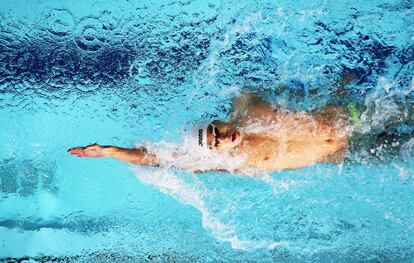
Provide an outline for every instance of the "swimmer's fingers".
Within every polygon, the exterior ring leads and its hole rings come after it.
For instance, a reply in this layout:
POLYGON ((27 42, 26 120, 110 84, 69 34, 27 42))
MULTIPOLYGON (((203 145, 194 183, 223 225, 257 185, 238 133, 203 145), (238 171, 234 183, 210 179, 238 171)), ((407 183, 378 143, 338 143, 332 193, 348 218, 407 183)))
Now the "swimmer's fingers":
POLYGON ((71 154, 79 157, 83 157, 85 156, 84 151, 85 147, 74 147, 76 148, 71 148, 66 151, 71 154))
POLYGON ((96 144, 92 144, 84 147, 75 147, 68 150, 69 153, 76 156, 81 157, 89 157, 98 158, 105 157, 104 148, 101 146, 96 144))

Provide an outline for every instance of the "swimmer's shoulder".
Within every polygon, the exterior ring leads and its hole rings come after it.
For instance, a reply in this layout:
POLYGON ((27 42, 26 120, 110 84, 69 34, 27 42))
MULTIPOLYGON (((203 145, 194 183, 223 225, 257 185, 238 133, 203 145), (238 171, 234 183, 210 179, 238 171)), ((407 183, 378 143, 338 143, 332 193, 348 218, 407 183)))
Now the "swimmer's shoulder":
POLYGON ((255 119, 260 119, 275 115, 274 110, 270 104, 264 100, 258 95, 254 93, 247 93, 241 95, 234 98, 233 99, 232 109, 228 117, 228 121, 238 126, 244 126, 244 124, 255 119))

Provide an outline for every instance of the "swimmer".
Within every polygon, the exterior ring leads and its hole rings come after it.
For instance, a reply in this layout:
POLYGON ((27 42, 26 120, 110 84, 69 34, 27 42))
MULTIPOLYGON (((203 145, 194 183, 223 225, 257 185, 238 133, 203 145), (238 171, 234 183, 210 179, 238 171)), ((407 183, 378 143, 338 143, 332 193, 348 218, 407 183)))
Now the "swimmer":
MULTIPOLYGON (((252 92, 233 99, 233 108, 226 121, 218 120, 211 121, 202 127, 196 129, 194 133, 196 137, 194 147, 202 147, 223 155, 244 156, 244 161, 237 167, 237 171, 254 168, 270 172, 304 167, 317 163, 339 163, 343 161, 348 146, 351 118, 347 116, 346 109, 338 106, 328 106, 320 110, 311 112, 299 112, 277 109, 252 92)), ((70 154, 81 157, 103 158, 107 157, 141 166, 159 166, 163 163, 151 150, 143 147, 130 149, 113 146, 103 146, 95 144, 82 147, 77 147, 67 150, 70 154)))
MULTIPOLYGON (((333 105, 327 106, 319 110, 308 112, 290 111, 273 107, 255 93, 249 93, 236 97, 232 101, 232 110, 225 121, 215 120, 197 127, 193 132, 194 142, 191 147, 200 147, 224 157, 232 156, 243 162, 237 161, 235 171, 243 172, 253 168, 269 172, 301 168, 317 163, 342 163, 347 152, 366 152, 375 154, 379 159, 383 157, 377 153, 376 149, 390 148, 390 153, 397 153, 399 146, 413 138, 414 130, 408 131, 402 134, 398 130, 398 126, 414 127, 414 105, 410 104, 405 113, 398 114, 396 118, 388 118, 384 124, 383 130, 373 131, 369 133, 361 132, 361 109, 366 105, 359 105, 351 101, 347 87, 356 77, 353 71, 342 75, 333 87, 333 105)), ((103 146, 95 144, 82 147, 69 148, 69 153, 79 157, 91 157, 98 158, 109 157, 133 164, 145 166, 160 166, 163 162, 152 150, 144 147, 127 149, 115 146, 103 146)), ((192 167, 194 171, 200 172, 229 170, 229 168, 217 167, 208 168, 192 167)), ((368 118, 365 122, 371 122, 368 118)))

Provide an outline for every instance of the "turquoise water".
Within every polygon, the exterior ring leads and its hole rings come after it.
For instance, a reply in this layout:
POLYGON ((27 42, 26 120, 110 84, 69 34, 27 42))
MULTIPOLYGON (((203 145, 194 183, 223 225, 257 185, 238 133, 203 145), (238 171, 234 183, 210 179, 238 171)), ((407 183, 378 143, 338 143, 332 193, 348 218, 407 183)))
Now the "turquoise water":
POLYGON ((412 262, 414 255, 414 152, 412 107, 414 99, 414 13, 412 1, 191 1, 69 1, 16 1, 2 0, 0 11, 0 259, 27 258, 40 261, 109 262, 224 262, 412 262), (333 102, 335 84, 342 74, 355 73, 355 80, 348 86, 349 98, 363 106, 361 133, 398 139, 398 147, 389 142, 361 147, 349 154, 343 165, 322 164, 296 170, 261 175, 255 178, 228 173, 195 174, 179 168, 189 164, 186 159, 174 164, 177 168, 140 168, 105 159, 78 159, 65 153, 67 148, 94 142, 129 147, 139 142, 160 142, 153 145, 161 154, 182 143, 187 131, 201 120, 225 118, 230 108, 230 99, 244 90, 256 90, 273 103, 291 109, 308 111, 333 102), (393 119, 402 118, 401 124, 389 125, 393 119))

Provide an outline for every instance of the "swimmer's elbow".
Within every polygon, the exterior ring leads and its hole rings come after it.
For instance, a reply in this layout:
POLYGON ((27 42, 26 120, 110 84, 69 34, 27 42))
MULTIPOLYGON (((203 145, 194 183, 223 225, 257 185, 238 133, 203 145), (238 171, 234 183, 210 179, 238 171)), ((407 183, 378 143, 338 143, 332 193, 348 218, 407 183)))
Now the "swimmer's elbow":
POLYGON ((138 165, 147 166, 160 166, 160 163, 158 159, 155 154, 148 152, 149 151, 145 148, 138 148, 140 149, 136 149, 134 157, 131 163, 138 165))
POLYGON ((158 160, 155 156, 146 156, 143 158, 138 158, 130 162, 136 165, 147 166, 152 166, 156 167, 160 166, 160 162, 158 160))

